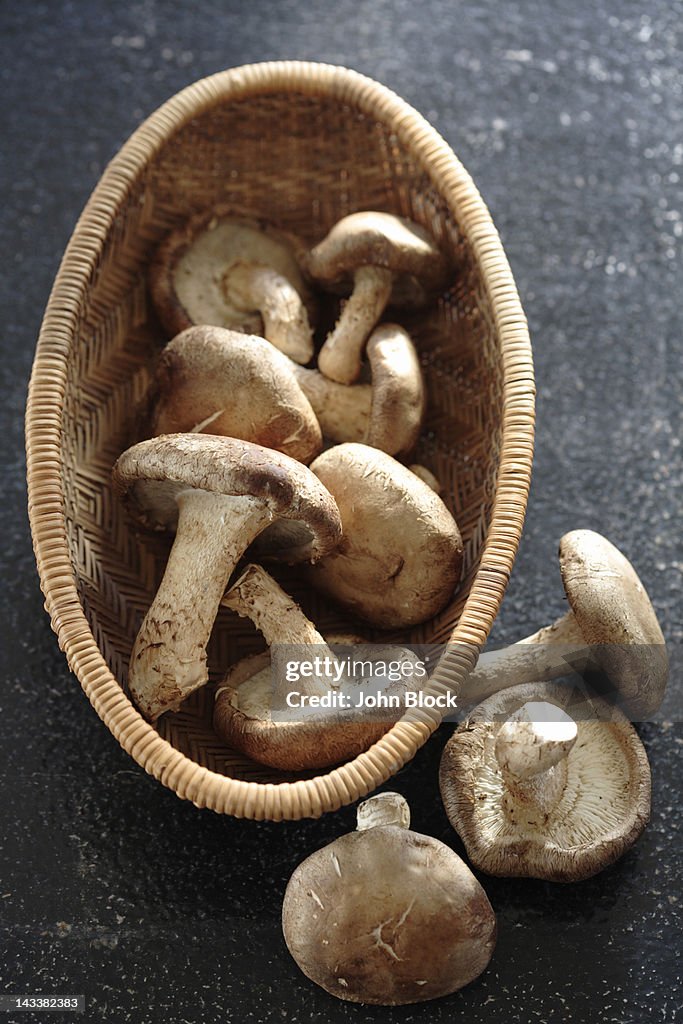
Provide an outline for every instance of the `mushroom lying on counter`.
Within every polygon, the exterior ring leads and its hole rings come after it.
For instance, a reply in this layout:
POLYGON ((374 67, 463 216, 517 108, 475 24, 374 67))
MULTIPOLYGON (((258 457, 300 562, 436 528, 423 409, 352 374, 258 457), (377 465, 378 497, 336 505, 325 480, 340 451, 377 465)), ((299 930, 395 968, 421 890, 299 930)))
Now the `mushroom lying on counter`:
POLYGON ((206 647, 227 582, 248 545, 276 519, 293 521, 297 528, 279 536, 280 557, 289 562, 316 560, 338 544, 342 526, 334 499, 307 467, 282 454, 245 441, 200 434, 172 434, 144 441, 123 452, 113 468, 114 489, 124 500, 134 518, 152 529, 176 532, 162 582, 140 628, 131 653, 128 684, 132 696, 142 713, 152 721, 167 710, 176 710, 188 695, 207 682, 206 647))
POLYGON ((650 814, 650 772, 646 753, 631 723, 616 709, 596 697, 572 707, 577 720, 565 711, 570 694, 565 686, 537 683, 507 689, 483 702, 463 721, 444 748, 440 770, 441 793, 448 818, 465 844, 469 858, 476 868, 493 875, 534 877, 559 882, 579 881, 594 875, 621 857, 642 833, 650 814))
POLYGON ((290 952, 304 974, 335 997, 357 1003, 399 1005, 425 1001, 457 991, 475 979, 487 967, 496 944, 496 920, 482 886, 459 857, 439 840, 410 831, 409 805, 397 793, 380 793, 359 805, 357 829, 309 856, 293 873, 285 893, 282 916, 284 938, 290 952))
POLYGON ((412 221, 384 212, 364 211, 350 214, 336 223, 325 238, 313 248, 304 260, 307 273, 318 284, 331 291, 344 295, 350 293, 337 324, 324 343, 318 358, 319 368, 326 376, 343 384, 350 384, 360 376, 363 347, 387 305, 419 308, 448 283, 449 263, 426 230, 412 221))
POLYGON ((461 706, 480 700, 507 687, 534 680, 545 680, 568 674, 573 655, 591 653, 608 677, 615 697, 624 712, 634 720, 645 720, 657 711, 662 701, 668 680, 668 660, 664 638, 649 597, 631 564, 619 550, 601 535, 589 530, 576 530, 562 536, 559 549, 560 568, 570 610, 553 624, 501 651, 482 655, 476 668, 466 681, 460 693, 461 706))
POLYGON ((429 619, 446 605, 459 582, 462 568, 463 544, 457 525, 443 502, 426 483, 405 467, 384 453, 364 445, 348 443, 329 449, 312 462, 311 469, 335 497, 343 523, 343 537, 339 546, 316 565, 305 570, 311 583, 363 619, 377 626, 390 627, 409 626, 429 619))
POLYGON ((190 326, 204 324, 220 326, 264 337, 296 362, 306 364, 314 356, 310 318, 315 316, 315 306, 298 264, 297 253, 302 247, 298 240, 260 220, 234 216, 222 207, 198 214, 169 235, 158 249, 150 269, 150 291, 161 321, 171 337, 190 326))
POLYGON ((247 440, 282 452, 303 463, 309 463, 322 449, 322 435, 318 418, 292 372, 295 364, 264 339, 214 326, 196 326, 183 331, 162 350, 150 392, 150 432, 154 435, 181 432, 201 432, 247 440))
POLYGON ((325 640, 301 610, 266 571, 254 564, 248 566, 226 594, 222 604, 251 620, 264 637, 271 651, 243 659, 230 669, 216 694, 214 729, 231 746, 259 762, 279 769, 296 770, 327 767, 356 756, 377 741, 404 713, 403 695, 425 681, 415 670, 417 659, 411 650, 401 647, 365 646, 357 636, 330 636, 330 644, 353 645, 353 658, 360 662, 401 665, 400 679, 376 676, 358 680, 349 675, 325 640), (325 671, 320 674, 300 674, 295 683, 286 681, 286 663, 302 664, 317 659, 325 671), (396 706, 373 709, 356 709, 359 691, 394 699, 396 706), (286 706, 286 693, 296 693, 292 709, 286 706))

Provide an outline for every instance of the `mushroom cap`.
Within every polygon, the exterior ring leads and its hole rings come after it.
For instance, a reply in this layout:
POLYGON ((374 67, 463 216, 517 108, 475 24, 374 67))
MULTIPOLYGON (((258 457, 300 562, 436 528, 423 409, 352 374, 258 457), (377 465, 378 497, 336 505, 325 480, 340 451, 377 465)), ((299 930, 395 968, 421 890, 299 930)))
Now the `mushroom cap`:
POLYGON ((428 467, 418 463, 412 463, 407 467, 438 495, 442 493, 441 483, 428 467))
POLYGON ((408 1004, 448 995, 471 982, 488 966, 496 941, 496 918, 483 889, 464 862, 451 849, 435 839, 393 824, 381 825, 346 834, 310 856, 297 867, 288 883, 283 904, 283 931, 287 947, 305 975, 332 995, 353 1002, 384 1005, 408 1004))
POLYGON ((305 282, 298 261, 298 256, 303 250, 302 243, 292 235, 277 229, 263 219, 235 216, 230 207, 219 206, 200 212, 171 232, 159 246, 149 270, 150 290, 155 307, 163 325, 171 336, 196 324, 212 324, 259 336, 264 326, 258 313, 236 309, 227 302, 223 287, 223 280, 230 267, 238 263, 251 262, 270 267, 289 281, 302 298, 312 322, 316 315, 315 303, 305 282))
POLYGON ((339 546, 321 563, 306 572, 311 583, 364 619, 379 626, 394 627, 411 625, 429 619, 449 601, 461 576, 463 545, 457 525, 441 498, 407 468, 382 451, 357 443, 345 443, 334 447, 320 455, 311 465, 312 470, 335 497, 343 522, 343 537, 339 546))
POLYGON ((150 395, 150 431, 153 435, 194 431, 240 438, 280 451, 306 464, 319 453, 322 447, 321 429, 313 409, 294 376, 291 361, 265 339, 214 326, 201 325, 189 328, 174 338, 161 353, 150 395))
POLYGON ((246 441, 210 435, 181 433, 160 436, 136 444, 121 455, 113 468, 114 489, 123 499, 135 519, 152 529, 174 530, 178 520, 177 495, 183 491, 194 489, 235 497, 250 497, 267 505, 274 519, 292 520, 300 524, 294 547, 285 533, 282 542, 287 546, 286 557, 292 561, 317 559, 334 548, 341 537, 341 521, 334 499, 307 467, 283 454, 246 441))
MULTIPOLYGON (((362 709, 314 708, 289 710, 283 707, 272 717, 271 702, 276 686, 271 669, 271 654, 267 651, 243 659, 229 669, 217 693, 214 711, 214 729, 226 743, 258 762, 280 770, 296 771, 322 768, 341 763, 360 754, 380 739, 404 712, 402 696, 421 680, 404 678, 389 682, 380 690, 385 696, 398 698, 399 708, 362 709)), ((380 660, 376 645, 371 645, 364 652, 362 638, 345 634, 329 636, 328 642, 333 645, 354 645, 353 657, 359 660, 380 660)), ((412 650, 392 649, 391 660, 416 662, 412 650)), ((373 680, 371 693, 381 689, 373 680)), ((316 657, 314 644, 309 657, 316 657)), ((292 682, 291 689, 296 690, 298 685, 292 682)))
POLYGON ((603 536, 591 530, 575 530, 561 537, 559 552, 561 576, 571 608, 587 643, 596 646, 595 654, 614 688, 621 708, 634 720, 645 720, 656 712, 662 702, 668 679, 668 660, 664 638, 655 613, 647 593, 631 564, 621 552, 603 536))
POLYGON ((646 753, 632 725, 619 711, 597 697, 575 708, 579 737, 566 755, 566 786, 557 803, 549 811, 542 827, 527 820, 524 800, 513 799, 494 751, 501 728, 510 717, 527 702, 540 701, 565 707, 569 688, 560 684, 531 683, 504 690, 482 702, 458 728, 445 746, 440 767, 440 788, 447 816, 460 836, 475 867, 492 875, 537 878, 560 882, 578 881, 592 876, 617 860, 639 837, 650 816, 650 771, 646 753))
POLYGON ((337 222, 324 239, 311 250, 306 260, 307 271, 314 280, 330 290, 345 294, 352 288, 355 271, 364 266, 381 267, 394 273, 397 277, 392 290, 391 303, 414 306, 423 305, 431 295, 447 285, 449 274, 449 263, 428 232, 415 222, 389 213, 374 211, 362 211, 348 215, 337 222))

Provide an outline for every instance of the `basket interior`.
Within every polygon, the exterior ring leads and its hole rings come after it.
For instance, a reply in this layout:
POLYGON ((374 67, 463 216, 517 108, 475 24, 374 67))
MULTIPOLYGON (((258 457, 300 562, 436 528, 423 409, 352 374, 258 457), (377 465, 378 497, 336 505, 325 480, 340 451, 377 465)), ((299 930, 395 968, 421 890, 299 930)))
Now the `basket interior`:
MULTIPOLYGON (((486 538, 499 464, 502 415, 503 370, 499 341, 479 276, 450 209, 424 170, 386 125, 332 100, 289 93, 248 99, 212 109, 172 136, 135 186, 120 209, 88 291, 70 359, 63 415, 63 475, 68 540, 80 599, 98 645, 114 676, 125 686, 130 647, 163 572, 169 541, 136 530, 111 492, 111 464, 136 437, 136 412, 146 391, 160 349, 167 340, 149 305, 145 270, 157 244, 170 229, 198 210, 220 203, 267 218, 314 244, 338 218, 358 209, 393 211, 422 223, 453 256, 457 270, 452 287, 427 314, 390 316, 409 328, 419 352, 428 392, 428 413, 416 455, 442 482, 444 499, 458 521, 465 543, 465 576, 451 604, 434 619, 401 636, 405 642, 445 643, 458 621, 486 538)), ((281 781, 292 777, 259 766, 222 744, 211 729, 212 686, 192 696, 179 713, 165 716, 158 724, 159 732, 192 760, 223 775, 255 781, 281 781)), ((263 641, 253 628, 227 611, 220 612, 208 652, 213 681, 241 656, 263 648, 263 641)), ((322 631, 358 630, 358 625, 304 585, 293 568, 272 571, 322 631)))

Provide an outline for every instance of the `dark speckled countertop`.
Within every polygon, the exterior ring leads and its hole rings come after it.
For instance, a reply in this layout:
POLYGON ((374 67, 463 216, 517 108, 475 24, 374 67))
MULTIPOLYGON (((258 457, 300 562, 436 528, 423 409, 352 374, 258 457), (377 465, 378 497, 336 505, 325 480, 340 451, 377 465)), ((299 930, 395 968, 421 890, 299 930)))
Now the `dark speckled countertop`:
MULTIPOLYGON (((4 4, 0 17, 2 96, 2 333, 1 472, 2 674, 0 737, 3 824, 0 833, 0 992, 86 993, 86 1019, 116 1022, 448 1021, 487 1022, 665 1022, 683 1019, 681 978, 681 725, 674 709, 679 670, 663 718, 640 729, 654 768, 654 817, 643 838, 619 864, 595 879, 569 888, 537 882, 482 879, 499 918, 500 940, 490 968, 473 986, 439 1003, 393 1010, 340 1004, 301 977, 283 946, 278 918, 284 886, 295 865, 309 852, 352 827, 352 808, 318 822, 256 825, 196 810, 150 779, 124 754, 90 708, 58 649, 42 607, 25 512, 22 416, 35 339, 53 275, 77 215, 108 159, 147 113, 191 80, 233 64, 293 56, 347 64, 386 83, 424 113, 448 140, 474 176, 503 237, 533 333, 539 387, 537 460, 524 540, 493 639, 511 641, 564 609, 555 555, 559 534, 577 526, 599 529, 620 545, 639 567, 675 653, 681 644, 683 314, 680 258, 683 229, 683 5, 677 0, 574 0, 573 4, 362 0, 329 3, 136 0, 4 4)), ((414 827, 461 849, 442 812, 435 773, 448 730, 443 728, 394 782, 412 804, 414 827)))

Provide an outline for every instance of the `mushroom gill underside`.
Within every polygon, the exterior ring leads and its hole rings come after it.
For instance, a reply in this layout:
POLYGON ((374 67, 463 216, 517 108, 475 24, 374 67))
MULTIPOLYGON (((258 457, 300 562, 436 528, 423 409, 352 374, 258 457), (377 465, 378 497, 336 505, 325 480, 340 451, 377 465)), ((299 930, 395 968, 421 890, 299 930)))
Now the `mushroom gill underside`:
POLYGON ((525 817, 525 800, 511 798, 495 755, 495 742, 499 726, 489 724, 482 739, 479 725, 475 731, 461 733, 453 746, 452 767, 454 778, 459 779, 450 796, 453 812, 460 822, 460 832, 491 874, 513 874, 509 867, 517 852, 520 858, 520 874, 531 874, 531 864, 555 865, 558 871, 575 850, 577 859, 590 859, 592 850, 614 841, 614 861, 620 855, 634 830, 642 829, 646 818, 632 751, 625 741, 622 727, 605 721, 578 721, 578 735, 575 746, 566 760, 566 783, 558 801, 540 825, 532 813, 525 817))

